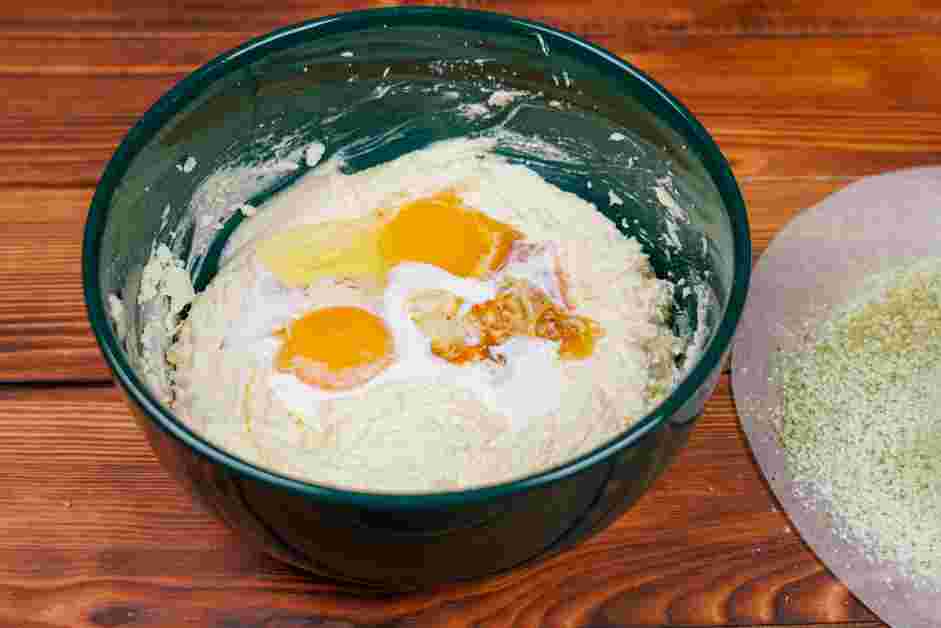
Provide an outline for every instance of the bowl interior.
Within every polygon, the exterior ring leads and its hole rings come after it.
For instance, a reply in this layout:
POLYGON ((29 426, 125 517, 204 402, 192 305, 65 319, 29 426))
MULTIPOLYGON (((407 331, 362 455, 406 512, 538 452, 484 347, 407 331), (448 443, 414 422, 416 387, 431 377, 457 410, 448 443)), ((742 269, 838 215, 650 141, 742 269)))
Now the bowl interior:
POLYGON ((499 132, 498 152, 539 172, 546 180, 591 202, 627 235, 638 237, 658 275, 678 283, 674 308, 676 330, 687 337, 700 328, 705 349, 687 365, 688 374, 669 399, 621 438, 623 444, 673 414, 699 387, 725 352, 742 305, 751 260, 744 206, 728 166, 705 131, 686 110, 649 79, 606 52, 551 29, 502 16, 464 11, 414 8, 369 11, 315 21, 255 40, 207 64, 166 94, 129 133, 103 175, 88 219, 84 257, 86 294, 91 322, 105 355, 123 385, 163 423, 227 464, 238 462, 180 425, 146 386, 137 367, 141 313, 136 306, 141 270, 156 243, 166 243, 186 260, 199 289, 215 272, 220 244, 241 220, 240 203, 258 204, 306 172, 305 151, 314 141, 324 144, 326 157, 339 153, 352 173, 445 138, 499 132), (127 307, 128 343, 121 345, 105 312, 108 294, 120 295, 127 307))

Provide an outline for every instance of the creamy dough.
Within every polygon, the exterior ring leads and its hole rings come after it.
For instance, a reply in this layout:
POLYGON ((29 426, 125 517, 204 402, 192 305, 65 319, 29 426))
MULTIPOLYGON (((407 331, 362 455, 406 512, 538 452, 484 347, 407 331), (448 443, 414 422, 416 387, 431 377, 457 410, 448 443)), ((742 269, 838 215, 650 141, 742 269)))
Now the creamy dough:
MULTIPOLYGON (((341 174, 338 162, 326 161, 248 217, 229 240, 218 275, 204 292, 196 296, 167 358, 173 366, 172 407, 185 421, 212 441, 248 461, 310 482, 371 491, 423 492, 491 484, 526 475, 569 460, 620 433, 664 398, 675 378, 674 356, 680 345, 666 323, 673 286, 654 277, 638 242, 621 235, 615 225, 588 203, 553 186, 524 166, 511 164, 493 152, 494 139, 461 139, 438 143, 383 165, 350 175, 341 174), (255 342, 289 320, 251 316, 258 303, 304 308, 346 297, 352 304, 358 297, 335 286, 314 285, 304 290, 287 290, 257 262, 253 245, 284 229, 302 224, 362 216, 379 208, 392 208, 446 190, 456 190, 465 203, 523 232, 528 240, 557 243, 575 312, 598 321, 606 333, 587 360, 559 360, 563 392, 558 410, 522 422, 492 410, 466 389, 441 380, 397 381, 370 387, 355 396, 324 401, 317 419, 290 410, 272 388, 270 367, 278 341, 255 342), (248 328, 231 324, 236 320, 252 320, 248 328)), ((532 396, 545 393, 534 385, 532 396)))

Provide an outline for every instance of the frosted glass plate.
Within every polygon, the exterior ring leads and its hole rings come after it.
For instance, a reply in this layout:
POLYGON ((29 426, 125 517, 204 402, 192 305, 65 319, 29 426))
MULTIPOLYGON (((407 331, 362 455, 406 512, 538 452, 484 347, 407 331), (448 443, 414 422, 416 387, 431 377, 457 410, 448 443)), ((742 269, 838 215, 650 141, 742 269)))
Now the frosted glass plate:
POLYGON ((941 256, 941 167, 910 169, 861 179, 799 214, 778 234, 756 265, 744 316, 733 345, 732 376, 733 393, 742 425, 756 458, 773 492, 805 541, 828 568, 872 611, 894 628, 935 628, 941 624, 941 582, 918 583, 900 564, 867 559, 867 547, 845 540, 834 528, 841 516, 822 501, 797 496, 795 483, 787 470, 779 438, 779 427, 771 410, 777 406, 780 393, 769 379, 772 355, 779 349, 793 350, 803 334, 826 316, 830 308, 845 301, 867 276, 929 256, 941 256))

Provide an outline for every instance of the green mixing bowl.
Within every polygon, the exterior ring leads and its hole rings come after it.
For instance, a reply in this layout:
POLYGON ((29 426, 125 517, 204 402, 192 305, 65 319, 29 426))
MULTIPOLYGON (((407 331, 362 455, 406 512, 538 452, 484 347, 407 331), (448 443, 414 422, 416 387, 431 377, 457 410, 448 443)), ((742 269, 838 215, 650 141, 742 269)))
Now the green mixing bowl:
MULTIPOLYGON (((382 589, 406 589, 488 575, 551 556, 607 526, 648 488, 683 444, 714 387, 744 303, 750 274, 751 251, 745 207, 729 166, 701 124, 664 89, 616 56, 561 31, 507 16, 453 9, 408 7, 350 13, 311 21, 260 37, 218 57, 185 78, 157 102, 129 132, 103 173, 88 214, 83 251, 83 279, 89 318, 101 350, 138 421, 164 466, 234 529, 272 555, 325 577, 382 589), (440 139, 483 132, 499 125, 524 139, 497 149, 510 159, 528 165, 556 185, 584 197, 643 244, 658 275, 704 290, 678 290, 674 307, 677 332, 703 328, 704 347, 667 400, 620 436, 561 466, 503 484, 464 491, 400 495, 353 492, 293 479, 255 466, 210 443, 179 420, 147 385, 134 357, 140 350, 135 293, 154 242, 172 241, 194 256, 194 277, 200 286, 212 275, 218 246, 204 248, 186 215, 196 202, 218 208, 262 199, 290 183, 306 169, 275 168, 267 175, 220 185, 209 176, 225 169, 292 158, 314 139, 324 142, 328 156, 342 150, 348 172, 368 167, 440 139), (130 333, 128 345, 120 341, 107 312, 109 294, 124 296, 130 333), (689 218, 676 221, 654 190, 667 185, 689 218), (495 90, 521 92, 509 106, 485 106, 495 90), (543 149, 534 150, 526 139, 538 138, 543 149)), ((238 222, 233 217, 219 235, 222 239, 238 222)))

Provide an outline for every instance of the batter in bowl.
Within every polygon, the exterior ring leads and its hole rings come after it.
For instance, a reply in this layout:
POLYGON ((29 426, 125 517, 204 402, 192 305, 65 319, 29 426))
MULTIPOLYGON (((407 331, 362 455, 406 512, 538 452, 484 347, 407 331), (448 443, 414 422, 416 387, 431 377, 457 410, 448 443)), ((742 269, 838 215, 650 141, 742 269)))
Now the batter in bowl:
POLYGON ((668 325, 673 285, 655 277, 638 241, 626 237, 591 204, 548 183, 535 172, 495 154, 492 137, 443 141, 356 174, 342 174, 339 163, 326 161, 260 207, 242 223, 227 243, 217 276, 194 298, 166 353, 171 383, 168 402, 181 418, 209 440, 252 463, 310 482, 366 491, 425 492, 480 486, 510 480, 562 463, 619 434, 663 400, 678 377, 675 360, 683 345, 668 325))

